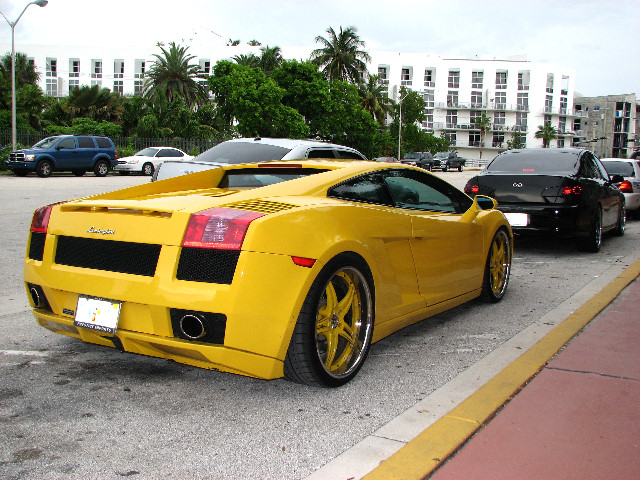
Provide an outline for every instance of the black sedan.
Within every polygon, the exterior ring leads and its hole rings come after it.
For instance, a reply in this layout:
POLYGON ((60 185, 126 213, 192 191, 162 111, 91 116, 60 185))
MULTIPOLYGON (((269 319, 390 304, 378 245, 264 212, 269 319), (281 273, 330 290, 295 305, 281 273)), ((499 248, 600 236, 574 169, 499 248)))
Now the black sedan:
POLYGON ((558 149, 530 149, 510 150, 497 155, 480 174, 470 179, 465 186, 465 192, 471 196, 479 194, 492 197, 498 201, 498 208, 505 214, 515 233, 542 232, 554 233, 576 237, 578 248, 584 251, 599 252, 603 233, 610 231, 619 236, 624 234, 626 219, 625 198, 614 183, 623 180, 617 176, 610 177, 597 157, 588 150, 572 148, 558 149))

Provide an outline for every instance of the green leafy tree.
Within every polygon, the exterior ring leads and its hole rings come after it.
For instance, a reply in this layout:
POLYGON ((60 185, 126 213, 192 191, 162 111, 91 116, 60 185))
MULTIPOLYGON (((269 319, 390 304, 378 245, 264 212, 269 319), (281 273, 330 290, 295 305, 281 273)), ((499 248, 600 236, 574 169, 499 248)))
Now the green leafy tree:
POLYGON ((123 97, 122 108, 122 113, 120 116, 120 123, 122 127, 124 136, 131 136, 135 131, 139 121, 150 109, 150 102, 146 99, 138 95, 135 95, 131 97, 123 97))
POLYGON ((259 66, 266 75, 270 76, 274 69, 281 65, 284 60, 281 54, 281 50, 279 46, 271 47, 267 46, 260 48, 261 54, 259 58, 259 66))
MULTIPOLYGON (((29 62, 26 54, 18 52, 15 58, 16 82, 16 107, 18 126, 18 130, 31 129, 40 129, 43 111, 46 104, 43 92, 37 84, 40 75, 36 70, 34 64, 29 62)), ((0 59, 0 109, 10 110, 12 106, 11 55, 7 54, 0 59)))
POLYGON ((520 132, 513 132, 511 140, 507 140, 507 147, 509 150, 514 149, 520 149, 525 147, 525 145, 520 132))
POLYGON ((385 86, 379 83, 377 75, 371 75, 366 83, 361 83, 358 88, 363 108, 368 111, 377 121, 384 128, 387 116, 393 113, 394 109, 394 105, 387 95, 387 90, 385 86))
POLYGON ((491 129, 492 122, 490 118, 486 113, 487 112, 482 112, 481 116, 476 118, 474 122, 474 126, 480 130, 480 136, 481 138, 480 143, 480 147, 479 158, 482 159, 482 155, 484 144, 485 136, 487 132, 491 129))
POLYGON ((248 54, 244 54, 236 55, 231 58, 239 65, 258 68, 260 67, 260 57, 259 57, 252 53, 248 54))
POLYGON ((181 97, 190 109, 208 102, 207 89, 198 81, 201 75, 199 64, 190 63, 196 57, 187 53, 188 47, 183 47, 171 42, 168 50, 159 45, 162 54, 153 54, 156 59, 146 75, 144 90, 144 96, 154 101, 159 92, 162 92, 169 102, 181 97))
POLYGON ((86 117, 98 120, 113 120, 121 115, 123 110, 121 97, 118 93, 112 92, 107 88, 102 88, 97 85, 74 88, 66 99, 61 100, 64 107, 69 113, 71 119, 78 117, 86 117))
POLYGON ((552 126, 550 122, 545 122, 545 124, 539 126, 535 134, 535 138, 542 139, 543 143, 543 148, 548 148, 551 140, 556 139, 558 136, 556 128, 552 126))
MULTIPOLYGON (((27 55, 16 51, 15 58, 16 84, 16 90, 27 84, 37 85, 40 75, 37 71, 34 64, 29 61, 27 55)), ((11 54, 5 54, 0 61, 0 75, 9 81, 9 86, 11 81, 11 54)))
POLYGON ((369 54, 363 50, 365 42, 360 39, 356 27, 350 26, 345 29, 341 27, 338 33, 330 26, 326 31, 328 38, 318 36, 314 39, 322 48, 315 49, 311 54, 310 61, 319 66, 327 79, 331 81, 336 80, 346 81, 355 84, 359 84, 363 75, 367 72, 366 63, 371 61, 369 54))
POLYGON ((52 126, 49 130, 50 133, 55 134, 88 135, 100 135, 112 137, 118 137, 122 135, 122 129, 120 126, 110 122, 104 121, 97 121, 93 119, 84 117, 74 118, 71 126, 52 126))
MULTIPOLYGON (((400 94, 400 98, 402 98, 402 124, 407 125, 424 122, 425 118, 425 114, 424 112, 426 105, 424 98, 418 92, 401 87, 400 94)), ((395 111, 396 121, 399 116, 400 110, 400 104, 395 104, 395 111)))

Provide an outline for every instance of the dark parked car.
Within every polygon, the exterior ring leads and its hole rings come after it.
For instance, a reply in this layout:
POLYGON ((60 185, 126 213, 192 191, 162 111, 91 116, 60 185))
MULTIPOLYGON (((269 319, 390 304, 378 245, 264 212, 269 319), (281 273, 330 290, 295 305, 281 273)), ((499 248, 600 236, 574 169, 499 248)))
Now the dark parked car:
POLYGON ((104 177, 117 163, 116 149, 111 139, 107 137, 86 135, 59 135, 46 138, 36 143, 32 147, 11 152, 6 166, 18 176, 25 176, 33 170, 39 177, 49 177, 53 171, 70 171, 77 176, 81 176, 91 169, 97 177, 104 177))
POLYGON ((401 162, 405 164, 414 165, 427 170, 432 170, 432 168, 437 167, 441 164, 439 160, 435 160, 430 152, 409 152, 402 157, 401 162))
POLYGON ((438 152, 433 158, 440 161, 439 168, 444 172, 455 169, 462 171, 466 163, 466 159, 458 156, 456 152, 438 152))
POLYGON ((498 201, 498 208, 505 214, 515 233, 532 232, 552 232, 576 237, 579 249, 596 253, 601 247, 603 233, 610 231, 619 236, 624 234, 626 222, 625 198, 615 184, 623 179, 616 175, 610 178, 602 164, 592 152, 582 149, 567 148, 563 149, 526 149, 506 151, 495 157, 480 174, 470 179, 465 186, 465 192, 471 196, 479 194, 489 196, 498 201))

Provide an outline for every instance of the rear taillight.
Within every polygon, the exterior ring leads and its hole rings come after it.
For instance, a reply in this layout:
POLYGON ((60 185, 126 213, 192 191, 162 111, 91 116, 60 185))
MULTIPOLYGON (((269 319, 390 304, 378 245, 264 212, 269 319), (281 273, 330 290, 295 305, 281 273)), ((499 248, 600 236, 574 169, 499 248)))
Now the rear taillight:
POLYGON ((622 182, 621 182, 618 187, 621 192, 626 193, 632 193, 633 191, 632 183, 626 180, 622 182))
POLYGON ((47 232, 48 225, 50 217, 51 211, 54 205, 48 205, 39 208, 34 212, 30 228, 31 232, 43 233, 47 232))
POLYGON ((184 247, 232 250, 240 250, 247 231, 251 222, 265 214, 242 210, 222 208, 212 208, 191 215, 187 226, 182 245, 184 247))
POLYGON ((562 187, 562 194, 566 196, 576 195, 580 195, 582 192, 582 187, 578 185, 574 186, 566 186, 562 187))
POLYGON ((465 187, 464 192, 469 195, 472 194, 477 194, 479 191, 479 185, 475 184, 467 184, 465 187))

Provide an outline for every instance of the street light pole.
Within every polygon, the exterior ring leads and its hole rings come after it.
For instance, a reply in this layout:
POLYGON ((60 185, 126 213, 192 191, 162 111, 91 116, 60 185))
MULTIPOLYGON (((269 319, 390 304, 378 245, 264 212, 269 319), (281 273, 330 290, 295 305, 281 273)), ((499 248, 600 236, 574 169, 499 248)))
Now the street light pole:
POLYGON ((14 22, 9 21, 5 15, 1 12, 0 12, 10 26, 11 28, 11 58, 12 66, 11 64, 12 96, 12 149, 15 150, 17 142, 17 126, 16 103, 16 97, 15 52, 15 27, 26 10, 31 4, 35 4, 41 7, 47 6, 49 0, 34 0, 27 4, 14 22))
POLYGON ((397 159, 400 160, 401 158, 401 138, 402 116, 402 103, 403 101, 410 92, 408 92, 402 97, 400 91, 399 104, 399 125, 398 146, 398 155, 397 159))

